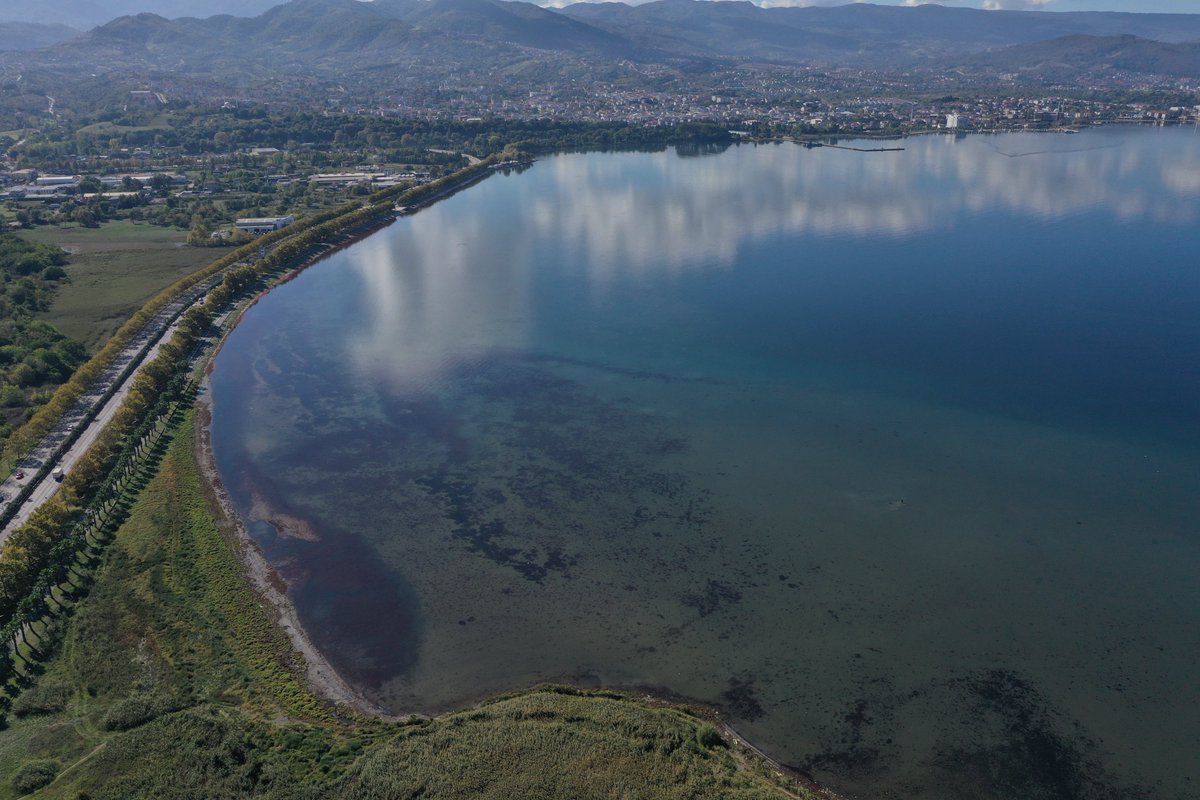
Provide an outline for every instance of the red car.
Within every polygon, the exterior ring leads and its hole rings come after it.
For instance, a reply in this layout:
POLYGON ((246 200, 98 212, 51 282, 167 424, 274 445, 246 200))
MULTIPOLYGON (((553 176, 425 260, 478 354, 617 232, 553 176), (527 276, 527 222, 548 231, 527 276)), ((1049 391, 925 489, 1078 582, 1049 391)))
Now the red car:
POLYGON ((16 474, 16 479, 21 480, 25 479, 25 473, 22 469, 22 471, 18 471, 16 474))

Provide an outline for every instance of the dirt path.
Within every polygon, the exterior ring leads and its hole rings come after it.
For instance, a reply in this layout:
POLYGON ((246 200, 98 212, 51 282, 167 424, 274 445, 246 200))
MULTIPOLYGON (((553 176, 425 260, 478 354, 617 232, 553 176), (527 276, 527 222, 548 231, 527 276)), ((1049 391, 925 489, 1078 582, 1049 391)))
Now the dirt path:
MULTIPOLYGON (((104 749, 108 745, 107 739, 99 744, 86 754, 76 761, 66 767, 56 775, 53 781, 49 785, 59 782, 63 777, 89 760, 104 749)), ((39 789, 26 795, 22 795, 21 800, 25 797, 32 797, 38 794, 41 790, 39 789)))

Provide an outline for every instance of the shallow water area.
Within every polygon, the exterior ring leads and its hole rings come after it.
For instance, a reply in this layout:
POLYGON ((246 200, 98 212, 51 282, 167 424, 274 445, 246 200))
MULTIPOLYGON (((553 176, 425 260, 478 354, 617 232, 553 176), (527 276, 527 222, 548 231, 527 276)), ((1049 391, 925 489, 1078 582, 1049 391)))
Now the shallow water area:
POLYGON ((265 554, 285 578, 307 630, 344 677, 393 711, 440 710, 545 679, 658 688, 725 707, 739 730, 773 755, 852 796, 923 798, 1192 798, 1200 791, 1192 760, 1200 745, 1195 655, 1200 649, 1200 413, 1200 135, 1191 129, 1103 129, 1082 133, 905 139, 902 153, 746 145, 699 157, 662 153, 575 154, 546 158, 524 172, 494 176, 327 259, 261 300, 228 339, 213 372, 213 443, 222 477, 265 554))

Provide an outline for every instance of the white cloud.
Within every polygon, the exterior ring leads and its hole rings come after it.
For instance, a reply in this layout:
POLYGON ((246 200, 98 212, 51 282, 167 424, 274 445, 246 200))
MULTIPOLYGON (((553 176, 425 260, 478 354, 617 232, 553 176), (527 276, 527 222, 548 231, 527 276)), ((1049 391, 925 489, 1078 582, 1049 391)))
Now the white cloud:
POLYGON ((1054 1, 1052 0, 985 0, 983 7, 988 10, 1032 10, 1042 8, 1054 1))
POLYGON ((903 6, 912 7, 933 3, 950 6, 965 6, 990 10, 1034 10, 1044 8, 1056 0, 976 0, 972 1, 968 0, 903 0, 903 6))
POLYGON ((952 227, 961 216, 1006 213, 1049 222, 1091 212, 1130 226, 1146 219, 1181 226, 1197 225, 1200 193, 1200 153, 1179 139, 1159 169, 1143 149, 1116 147, 1122 140, 1106 133, 1075 137, 1018 133, 1001 138, 924 136, 905 139, 903 153, 860 154, 828 149, 808 151, 793 145, 733 148, 718 156, 683 161, 673 153, 553 156, 536 165, 537 175, 495 176, 454 203, 440 203, 396 224, 400 234, 372 238, 347 253, 362 276, 368 323, 356 329, 348 345, 349 361, 367 384, 384 378, 395 391, 423 391, 443 379, 447 370, 497 351, 527 348, 537 319, 533 252, 555 253, 563 269, 586 269, 589 282, 600 292, 657 273, 682 274, 732 268, 745 248, 785 233, 833 237, 903 237, 952 227), (499 196, 512 198, 500 212, 487 204, 499 196), (488 214, 461 212, 463 208, 492 208, 488 214), (513 226, 523 226, 524 236, 508 235, 513 226))
POLYGON ((867 0, 751 0, 763 8, 825 6, 844 5, 848 2, 864 2, 867 0))

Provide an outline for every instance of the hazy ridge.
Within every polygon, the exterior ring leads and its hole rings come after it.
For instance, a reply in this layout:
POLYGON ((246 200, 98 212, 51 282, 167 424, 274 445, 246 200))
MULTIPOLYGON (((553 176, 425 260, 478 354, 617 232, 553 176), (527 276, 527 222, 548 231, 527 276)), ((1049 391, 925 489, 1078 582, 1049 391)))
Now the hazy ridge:
MULTIPOLYGON (((1113 66, 1129 72, 1192 76, 1200 73, 1200 37, 1200 15, 1104 13, 991 12, 935 6, 908 8, 854 4, 840 7, 762 8, 750 3, 661 0, 639 6, 582 3, 559 10, 499 0, 292 0, 251 18, 206 14, 223 8, 221 3, 203 4, 206 18, 185 15, 202 11, 200 2, 144 0, 104 5, 110 12, 133 7, 155 10, 117 18, 69 42, 59 44, 44 58, 53 64, 102 64, 174 68, 194 62, 218 72, 250 61, 277 68, 306 63, 350 72, 417 55, 444 64, 466 63, 502 67, 514 58, 568 57, 602 64, 626 59, 641 63, 719 63, 768 62, 783 65, 992 69, 1051 75, 1113 66)), ((61 8, 60 21, 86 18, 90 4, 57 0, 38 9, 61 8)), ((238 4, 238 13, 252 12, 267 3, 238 4)))

